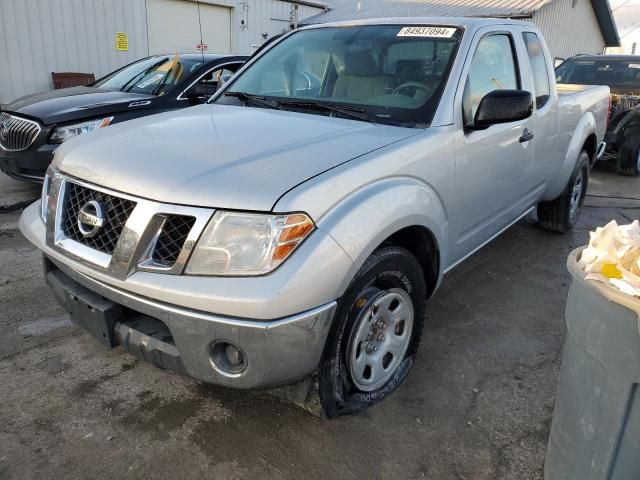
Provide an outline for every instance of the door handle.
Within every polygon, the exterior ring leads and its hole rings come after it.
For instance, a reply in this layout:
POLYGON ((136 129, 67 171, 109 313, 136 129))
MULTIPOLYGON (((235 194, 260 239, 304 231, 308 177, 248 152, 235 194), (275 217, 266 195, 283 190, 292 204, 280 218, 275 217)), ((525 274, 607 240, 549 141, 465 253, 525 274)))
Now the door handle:
POLYGON ((522 135, 519 140, 520 143, 525 143, 531 141, 534 137, 534 133, 525 128, 522 135))

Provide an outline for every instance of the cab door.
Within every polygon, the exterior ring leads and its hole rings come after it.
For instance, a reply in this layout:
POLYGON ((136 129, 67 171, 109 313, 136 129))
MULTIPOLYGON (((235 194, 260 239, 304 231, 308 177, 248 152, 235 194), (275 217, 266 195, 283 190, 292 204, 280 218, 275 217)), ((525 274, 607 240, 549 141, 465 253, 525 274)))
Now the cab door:
POLYGON ((531 206, 531 188, 529 176, 533 165, 534 118, 490 126, 483 130, 471 129, 475 114, 483 97, 494 90, 519 90, 523 88, 514 32, 481 31, 476 36, 456 96, 456 120, 460 125, 461 137, 456 156, 456 206, 452 225, 455 232, 454 259, 459 261, 491 239, 525 212, 531 206))

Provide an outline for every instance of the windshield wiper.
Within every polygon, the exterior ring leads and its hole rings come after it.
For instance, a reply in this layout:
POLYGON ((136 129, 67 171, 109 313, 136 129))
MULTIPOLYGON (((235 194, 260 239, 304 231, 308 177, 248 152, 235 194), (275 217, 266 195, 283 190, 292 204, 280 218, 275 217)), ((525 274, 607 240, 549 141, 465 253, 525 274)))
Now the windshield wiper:
POLYGON ((282 100, 279 102, 281 106, 287 106, 297 108, 306 108, 318 110, 324 110, 360 120, 372 122, 371 117, 362 108, 350 107, 340 107, 320 102, 307 100, 292 100, 284 101, 282 100))
POLYGON ((280 109, 280 103, 276 101, 268 101, 265 97, 257 95, 244 92, 233 91, 229 91, 224 93, 225 96, 235 97, 246 103, 252 103, 257 104, 273 109, 280 109))

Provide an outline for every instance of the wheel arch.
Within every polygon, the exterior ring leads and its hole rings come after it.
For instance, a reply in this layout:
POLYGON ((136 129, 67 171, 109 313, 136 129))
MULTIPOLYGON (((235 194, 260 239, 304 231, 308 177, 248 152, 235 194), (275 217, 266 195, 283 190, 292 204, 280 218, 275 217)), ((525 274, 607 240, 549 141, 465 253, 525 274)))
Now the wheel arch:
POLYGON ((352 193, 316 222, 318 227, 333 237, 354 263, 354 269, 350 278, 342 280, 341 290, 345 291, 355 274, 374 251, 384 245, 396 245, 406 249, 416 256, 422 266, 429 294, 433 293, 437 287, 442 276, 444 264, 446 260, 446 244, 448 220, 446 209, 435 189, 414 177, 394 177, 384 179, 352 193))
POLYGON ((591 161, 593 163, 598 144, 596 117, 591 112, 587 112, 581 118, 574 131, 561 164, 554 174, 550 176, 551 179, 547 186, 542 198, 543 201, 549 201, 555 199, 561 194, 569 180, 582 151, 586 148, 594 149, 589 151, 591 161))

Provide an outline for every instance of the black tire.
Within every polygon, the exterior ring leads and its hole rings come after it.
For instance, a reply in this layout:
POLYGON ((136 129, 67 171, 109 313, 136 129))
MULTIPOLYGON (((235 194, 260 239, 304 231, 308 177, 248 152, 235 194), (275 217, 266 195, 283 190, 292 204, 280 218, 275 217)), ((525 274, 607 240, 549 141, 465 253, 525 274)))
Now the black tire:
POLYGON ((588 153, 583 150, 580 155, 565 189, 560 196, 553 200, 540 202, 537 207, 538 223, 544 229, 560 233, 565 233, 572 229, 579 217, 586 194, 588 182, 590 158, 588 153), (573 188, 578 186, 579 181, 579 192, 573 188), (571 207, 576 204, 576 208, 571 207), (576 200, 576 193, 578 196, 576 200))
POLYGON ((426 287, 422 269, 416 258, 406 249, 394 246, 385 246, 375 251, 362 266, 338 304, 331 332, 327 341, 319 370, 319 391, 321 403, 326 417, 332 417, 361 411, 379 402, 395 391, 404 379, 412 365, 423 332, 426 297, 426 287), (384 375, 392 375, 381 387, 371 391, 361 391, 355 384, 349 368, 348 356, 350 342, 358 326, 371 317, 366 315, 374 308, 372 303, 387 291, 397 291, 402 290, 401 294, 411 301, 414 316, 410 334, 408 334, 408 345, 404 357, 398 360, 397 366, 384 375))
POLYGON ((640 127, 634 127, 625 132, 625 138, 624 142, 620 148, 618 153, 617 164, 617 170, 619 174, 634 177, 640 175, 640 127))

